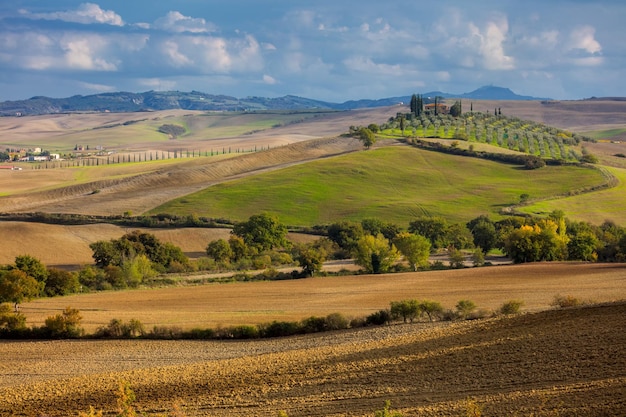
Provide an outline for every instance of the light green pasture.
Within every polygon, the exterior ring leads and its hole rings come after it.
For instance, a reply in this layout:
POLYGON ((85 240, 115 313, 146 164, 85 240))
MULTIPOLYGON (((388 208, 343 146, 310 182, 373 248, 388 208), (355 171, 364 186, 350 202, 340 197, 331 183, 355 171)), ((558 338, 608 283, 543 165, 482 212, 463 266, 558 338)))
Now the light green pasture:
POLYGON ((373 217, 406 226, 412 219, 422 215, 443 216, 454 222, 463 222, 485 213, 497 218, 500 208, 519 202, 520 194, 528 194, 533 198, 543 198, 602 183, 604 177, 598 172, 589 168, 548 166, 538 170, 529 171, 516 166, 479 159, 444 154, 404 146, 380 148, 308 163, 215 186, 170 202, 151 211, 151 213, 192 214, 209 217, 242 220, 260 212, 276 213, 283 222, 290 225, 307 225, 326 224, 342 220, 357 220, 373 217))

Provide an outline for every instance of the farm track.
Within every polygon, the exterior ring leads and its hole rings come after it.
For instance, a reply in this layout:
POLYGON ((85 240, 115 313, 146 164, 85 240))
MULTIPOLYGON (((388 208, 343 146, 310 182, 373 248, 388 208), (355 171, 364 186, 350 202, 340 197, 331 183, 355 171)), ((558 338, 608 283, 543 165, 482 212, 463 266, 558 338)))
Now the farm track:
POLYGON ((94 406, 110 415, 115 409, 115 391, 119 380, 127 380, 136 392, 138 409, 149 416, 163 413, 178 404, 186 416, 269 416, 285 409, 290 416, 369 416, 387 400, 406 416, 426 415, 449 416, 464 415, 469 397, 483 408, 483 415, 496 416, 522 415, 597 416, 626 414, 626 364, 626 302, 570 309, 546 311, 512 317, 469 322, 408 324, 271 340, 235 342, 145 341, 84 341, 6 342, 1 344, 3 378, 0 388, 0 416, 69 416, 94 406))
POLYGON ((313 160, 344 154, 362 149, 362 145, 358 140, 350 138, 333 137, 293 143, 288 145, 252 154, 246 154, 225 160, 213 161, 206 159, 206 163, 199 164, 196 159, 192 164, 177 165, 162 168, 157 171, 123 178, 97 181, 50 190, 4 197, 0 199, 0 211, 6 212, 35 211, 51 213, 70 213, 100 215, 115 215, 127 211, 142 213, 172 199, 197 191, 218 183, 262 172, 279 169, 313 160))

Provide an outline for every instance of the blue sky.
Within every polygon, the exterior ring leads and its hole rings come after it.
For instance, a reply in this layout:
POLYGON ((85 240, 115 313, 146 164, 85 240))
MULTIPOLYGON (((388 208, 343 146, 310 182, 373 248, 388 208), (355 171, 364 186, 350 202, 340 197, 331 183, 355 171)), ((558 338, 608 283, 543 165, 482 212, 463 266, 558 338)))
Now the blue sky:
POLYGON ((64 0, 17 0, 0 2, 0 101, 22 99, 37 95, 57 97, 113 91, 190 90, 241 97, 252 96, 276 97, 289 94, 336 102, 353 99, 390 97, 437 90, 452 93, 465 93, 487 84, 507 87, 519 94, 560 99, 575 99, 593 96, 626 96, 626 2, 622 0, 479 0, 398 1, 362 0, 118 0, 87 2, 64 0))

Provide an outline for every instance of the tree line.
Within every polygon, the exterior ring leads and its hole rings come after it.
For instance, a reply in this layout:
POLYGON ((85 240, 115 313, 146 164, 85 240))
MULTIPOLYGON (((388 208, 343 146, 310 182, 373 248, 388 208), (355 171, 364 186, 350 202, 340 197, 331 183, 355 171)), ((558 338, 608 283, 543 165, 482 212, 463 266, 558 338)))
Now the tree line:
POLYGON ((547 261, 576 260, 594 262, 626 262, 626 229, 606 220, 600 226, 568 220, 561 211, 555 211, 545 218, 511 216, 497 221, 482 215, 464 224, 452 223, 441 217, 417 217, 404 229, 398 225, 376 219, 365 219, 359 222, 343 221, 314 228, 319 238, 307 244, 290 242, 287 238, 288 229, 277 217, 266 213, 251 216, 248 220, 234 224, 230 238, 208 242, 205 257, 192 261, 176 245, 160 242, 153 234, 133 230, 120 238, 90 243, 94 263, 74 272, 48 267, 30 255, 16 256, 14 264, 0 266, 0 302, 19 304, 24 300, 40 297, 63 295, 84 291, 131 288, 146 284, 156 277, 172 273, 188 273, 196 270, 215 271, 233 271, 266 270, 258 279, 288 279, 309 277, 322 272, 324 262, 331 259, 351 259, 366 273, 379 273, 465 267, 468 256, 475 267, 485 265, 485 255, 497 248, 515 263, 547 261), (429 256, 435 253, 447 253, 449 265, 430 261, 429 256), (288 273, 278 273, 276 266, 297 266, 301 269, 288 273))

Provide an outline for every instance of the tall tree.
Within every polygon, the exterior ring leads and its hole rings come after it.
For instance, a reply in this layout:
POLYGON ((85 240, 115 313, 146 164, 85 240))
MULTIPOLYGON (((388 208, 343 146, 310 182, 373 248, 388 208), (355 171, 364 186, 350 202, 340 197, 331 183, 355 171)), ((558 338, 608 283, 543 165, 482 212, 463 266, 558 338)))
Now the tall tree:
POLYGON ((43 289, 44 283, 37 280, 23 271, 16 269, 6 271, 0 271, 0 302, 13 302, 16 306, 24 300, 29 300, 40 295, 43 289))
POLYGON ((416 94, 413 94, 411 98, 410 105, 410 112, 413 114, 418 115, 418 99, 416 94))
POLYGON ((233 227, 232 234, 241 237, 248 246, 257 248, 259 250, 263 250, 272 249, 278 247, 287 247, 289 243, 286 238, 287 232, 287 227, 280 223, 277 217, 266 213, 251 216, 247 221, 238 223, 233 227))
POLYGON ((369 273, 374 273, 374 274, 387 272, 392 267, 394 262, 398 259, 398 251, 394 245, 390 245, 388 240, 381 234, 377 236, 365 235, 357 242, 357 255, 355 261, 356 264, 363 267, 369 273))
POLYGON ((414 271, 417 271, 418 267, 427 266, 431 248, 431 244, 429 240, 422 236, 404 232, 399 234, 394 240, 395 245, 414 271))

